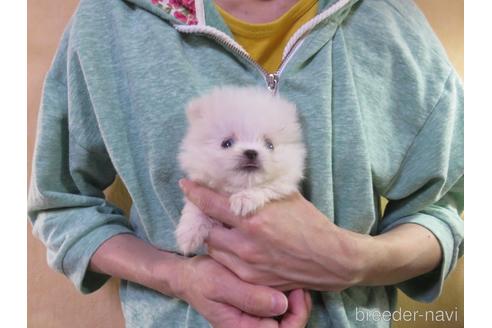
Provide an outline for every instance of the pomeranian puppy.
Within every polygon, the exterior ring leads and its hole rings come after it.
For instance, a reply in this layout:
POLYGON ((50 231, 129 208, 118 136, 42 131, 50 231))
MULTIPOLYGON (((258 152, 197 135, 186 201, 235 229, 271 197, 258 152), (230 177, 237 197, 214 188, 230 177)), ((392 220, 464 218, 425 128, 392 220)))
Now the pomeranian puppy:
MULTIPOLYGON (((306 152, 302 139, 301 127, 298 120, 295 105, 278 96, 274 96, 266 90, 249 87, 222 87, 191 101, 186 108, 188 129, 180 150, 179 159, 181 167, 190 179, 221 193, 229 195, 230 208, 236 215, 247 216, 270 201, 280 199, 298 190, 299 183, 303 176, 304 164, 306 152)), ((210 218, 192 203, 185 199, 185 204, 176 233, 177 245, 186 256, 199 249, 213 226, 220 223, 210 218)))

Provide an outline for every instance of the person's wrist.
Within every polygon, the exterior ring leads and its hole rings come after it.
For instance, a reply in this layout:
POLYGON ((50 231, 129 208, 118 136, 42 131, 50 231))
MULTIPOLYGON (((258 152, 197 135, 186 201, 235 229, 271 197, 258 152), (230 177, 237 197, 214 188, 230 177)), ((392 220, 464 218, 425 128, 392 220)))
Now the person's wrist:
POLYGON ((175 263, 174 268, 173 275, 170 279, 170 288, 173 294, 173 296, 186 301, 189 302, 187 295, 188 295, 188 290, 190 286, 188 282, 189 273, 190 267, 190 263, 191 259, 186 257, 182 257, 175 263))
POLYGON ((371 279, 378 267, 380 262, 379 260, 381 255, 379 242, 373 236, 354 232, 337 227, 338 238, 344 241, 344 244, 346 260, 345 272, 346 288, 356 286, 367 285, 371 279))
POLYGON ((415 224, 402 224, 372 238, 371 246, 366 249, 367 257, 369 260, 359 285, 371 286, 384 285, 393 285, 429 272, 439 264, 440 258, 440 247, 438 241, 432 239, 433 235, 425 228, 415 224))
POLYGON ((185 258, 176 254, 160 251, 160 256, 152 257, 147 264, 149 269, 148 286, 149 287, 171 297, 182 298, 183 290, 183 283, 182 283, 185 258))
POLYGON ((359 240, 358 245, 359 249, 357 259, 358 266, 355 271, 356 275, 354 281, 354 285, 363 286, 371 286, 376 284, 377 278, 384 269, 383 269, 385 261, 388 256, 387 250, 379 239, 370 235, 359 234, 359 240))
POLYGON ((197 271, 196 267, 198 263, 203 259, 201 256, 190 257, 186 257, 180 256, 180 258, 174 263, 172 276, 168 278, 168 284, 173 296, 182 300, 190 304, 192 303, 192 298, 195 291, 193 290, 194 284, 190 284, 190 281, 193 281, 192 275, 197 271))

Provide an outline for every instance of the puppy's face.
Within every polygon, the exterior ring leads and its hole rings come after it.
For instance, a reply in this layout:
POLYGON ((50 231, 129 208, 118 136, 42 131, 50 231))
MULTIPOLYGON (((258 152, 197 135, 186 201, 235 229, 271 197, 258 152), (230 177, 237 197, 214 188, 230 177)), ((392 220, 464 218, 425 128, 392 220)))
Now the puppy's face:
POLYGON ((265 91, 251 88, 226 88, 215 90, 210 94, 193 101, 187 108, 187 115, 189 123, 189 129, 182 146, 180 161, 183 169, 191 178, 214 187, 224 187, 226 192, 271 183, 280 177, 288 175, 301 178, 305 153, 301 138, 300 126, 297 119, 295 106, 284 100, 272 96, 265 91))

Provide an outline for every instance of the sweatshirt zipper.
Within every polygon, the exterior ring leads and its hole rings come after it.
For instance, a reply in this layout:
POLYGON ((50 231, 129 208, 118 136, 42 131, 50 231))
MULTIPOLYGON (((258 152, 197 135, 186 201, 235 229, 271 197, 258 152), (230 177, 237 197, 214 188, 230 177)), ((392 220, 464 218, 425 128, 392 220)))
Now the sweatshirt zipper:
POLYGON ((218 29, 204 25, 175 25, 175 29, 181 32, 189 34, 201 34, 206 36, 221 44, 248 62, 261 73, 266 83, 267 89, 275 95, 277 93, 280 80, 280 76, 288 63, 302 43, 306 34, 316 26, 350 2, 350 0, 339 0, 322 13, 316 16, 301 27, 291 38, 288 42, 286 47, 287 51, 283 56, 281 63, 277 71, 273 73, 268 72, 249 55, 246 50, 228 35, 218 29))
POLYGON ((180 32, 191 34, 200 34, 206 36, 215 41, 221 44, 231 51, 245 60, 260 72, 264 79, 268 90, 275 94, 278 89, 279 77, 287 61, 282 60, 281 65, 275 73, 271 73, 267 71, 260 65, 235 41, 226 34, 219 30, 206 26, 187 26, 179 25, 174 27, 180 32))

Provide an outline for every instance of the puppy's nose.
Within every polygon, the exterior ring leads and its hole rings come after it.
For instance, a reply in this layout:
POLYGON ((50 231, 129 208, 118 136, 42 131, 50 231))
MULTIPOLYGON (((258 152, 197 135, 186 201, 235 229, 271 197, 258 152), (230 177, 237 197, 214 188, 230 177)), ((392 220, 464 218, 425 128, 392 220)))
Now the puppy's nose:
POLYGON ((249 160, 254 160, 256 159, 258 154, 256 150, 252 150, 251 149, 244 151, 243 155, 244 154, 249 160))

